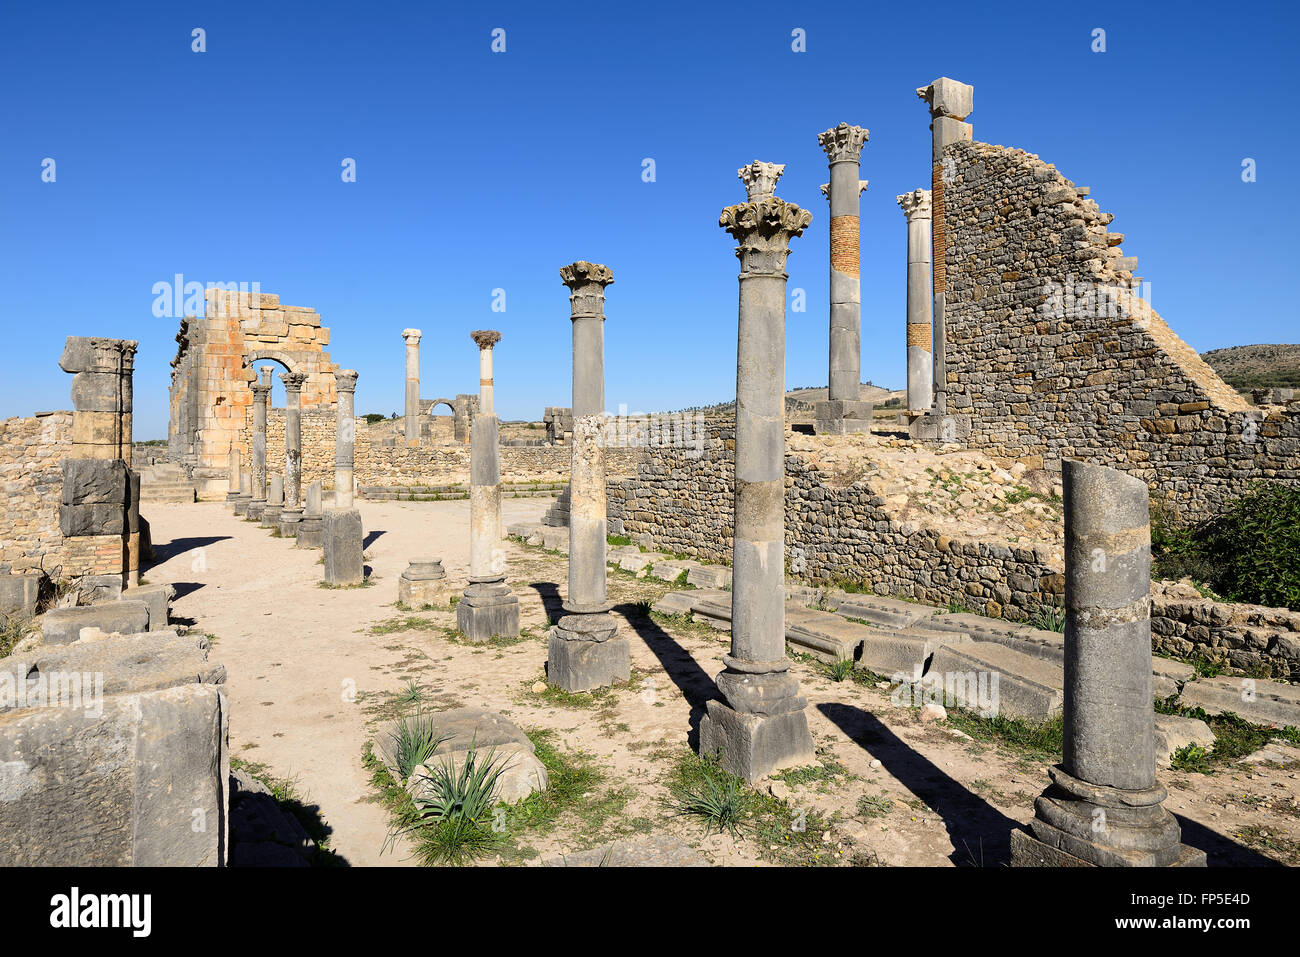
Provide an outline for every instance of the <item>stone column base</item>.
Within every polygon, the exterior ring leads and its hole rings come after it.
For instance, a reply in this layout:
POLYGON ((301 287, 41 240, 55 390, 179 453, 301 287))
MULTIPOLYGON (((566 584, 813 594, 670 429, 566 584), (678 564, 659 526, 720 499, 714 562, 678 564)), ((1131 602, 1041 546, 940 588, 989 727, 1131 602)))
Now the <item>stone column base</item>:
MULTIPOLYGON (((1099 865, 1073 855, 1059 848, 1041 841, 1028 831, 1017 829, 1010 834, 1011 867, 1094 867, 1099 865)), ((1179 853, 1175 860, 1167 866, 1174 867, 1206 867, 1207 863, 1205 852, 1179 843, 1179 853)))
POLYGON ((337 585, 359 584, 364 581, 363 539, 361 517, 357 509, 328 509, 322 515, 324 562, 324 578, 327 583, 337 585))
POLYGON ((236 499, 232 500, 234 513, 238 515, 245 515, 248 507, 251 502, 251 496, 247 496, 239 495, 236 499))
POLYGON ((520 629, 519 599, 502 579, 491 582, 470 582, 457 606, 457 627, 469 641, 476 643, 486 642, 495 637, 513 638, 518 636, 520 629))
POLYGON ((815 748, 808 726, 805 712, 801 709, 778 714, 753 714, 736 711, 722 700, 709 700, 699 731, 700 754, 706 757, 717 754, 722 767, 752 784, 780 769, 816 764, 815 748))
POLYGON ((410 608, 418 610, 426 606, 435 607, 444 607, 449 605, 452 598, 459 590, 447 577, 439 559, 418 559, 413 561, 398 579, 398 602, 410 608))
POLYGON ((253 500, 248 505, 245 512, 246 518, 252 520, 261 521, 266 507, 266 501, 253 500))
POLYGON ((971 417, 966 415, 940 415, 930 412, 912 421, 909 427, 909 434, 912 439, 922 441, 959 442, 969 437, 971 429, 971 417))
POLYGON ((627 638, 618 636, 618 622, 608 613, 565 615, 551 631, 548 642, 547 679, 566 691, 581 692, 628 682, 630 678, 630 645, 627 638))
POLYGON ((870 402, 846 400, 824 400, 814 404, 814 431, 818 434, 837 434, 870 433, 874 407, 870 402))
POLYGON ((240 493, 236 491, 227 491, 225 499, 228 503, 235 503, 240 497, 240 493))
POLYGON ((264 528, 275 528, 279 526, 282 509, 282 505, 272 505, 268 504, 263 508, 260 525, 264 528))
POLYGON ((282 538, 296 538, 303 514, 303 508, 285 508, 281 510, 279 526, 282 538))
POLYGON ((296 538, 296 547, 305 548, 320 548, 323 544, 323 515, 309 516, 305 514, 298 526, 296 538))

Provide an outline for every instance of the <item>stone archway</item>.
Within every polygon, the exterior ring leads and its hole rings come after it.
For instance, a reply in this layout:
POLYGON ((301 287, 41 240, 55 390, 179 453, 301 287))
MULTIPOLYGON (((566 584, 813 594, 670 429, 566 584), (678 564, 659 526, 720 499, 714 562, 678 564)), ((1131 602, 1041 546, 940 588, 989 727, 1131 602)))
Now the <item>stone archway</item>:
POLYGON ((426 413, 431 416, 434 414, 433 409, 440 405, 444 405, 448 407, 450 413, 454 416, 456 411, 454 399, 442 397, 432 400, 426 413))

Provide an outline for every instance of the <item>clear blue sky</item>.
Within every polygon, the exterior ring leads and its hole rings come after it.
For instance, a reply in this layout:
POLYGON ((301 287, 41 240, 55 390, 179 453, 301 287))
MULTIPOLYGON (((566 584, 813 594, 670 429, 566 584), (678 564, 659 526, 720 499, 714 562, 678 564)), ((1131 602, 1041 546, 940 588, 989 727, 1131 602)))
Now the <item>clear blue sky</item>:
POLYGON ((569 404, 569 308, 557 267, 581 257, 611 265, 606 331, 607 406, 639 411, 727 400, 734 394, 737 262, 716 214, 744 197, 735 169, 756 158, 788 164, 778 194, 815 214, 790 260, 790 284, 807 290, 807 311, 788 315, 787 385, 825 384, 827 360, 826 160, 815 134, 844 120, 871 130, 863 158, 863 377, 898 388, 904 381, 905 228, 895 195, 928 184, 928 116, 912 90, 943 74, 975 85, 975 139, 1024 148, 1055 164, 1114 216, 1160 311, 1194 348, 1297 340, 1295 159, 1300 150, 1294 106, 1299 17, 1293 5, 1096 7, 1011 4, 627 4, 618 9, 566 4, 8 2, 0 16, 0 417, 69 406, 70 379, 55 365, 66 334, 138 338, 135 437, 164 437, 175 320, 153 318, 153 285, 182 272, 188 281, 254 281, 289 304, 314 307, 332 330, 331 358, 360 372, 357 412, 401 411, 404 326, 422 327, 422 395, 475 391, 478 365, 470 329, 500 328, 496 365, 498 414, 538 419, 545 404, 569 404), (357 160, 357 183, 340 181, 342 158, 357 160), (191 52, 192 28, 206 29, 207 53, 191 52), (491 52, 491 30, 506 29, 506 53, 491 52), (1257 182, 1242 183, 1241 161, 1257 160, 1257 182), (791 51, 792 29, 806 30, 807 53, 791 51), (44 158, 56 159, 57 182, 40 181, 44 158), (493 288, 506 289, 506 312, 491 312, 493 288), (1106 29, 1106 53, 1090 51, 1095 27, 1106 29), (657 181, 642 182, 644 158, 655 159, 657 181))

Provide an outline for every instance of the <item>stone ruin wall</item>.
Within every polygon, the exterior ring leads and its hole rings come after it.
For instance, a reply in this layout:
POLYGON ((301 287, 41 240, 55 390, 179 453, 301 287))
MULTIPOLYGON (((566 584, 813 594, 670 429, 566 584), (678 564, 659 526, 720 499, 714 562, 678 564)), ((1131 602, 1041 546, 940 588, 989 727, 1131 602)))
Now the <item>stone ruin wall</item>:
MULTIPOLYGON (((430 444, 427 440, 417 447, 391 443, 391 423, 388 419, 368 428, 363 418, 358 420, 354 446, 354 473, 359 486, 391 486, 467 484, 469 480, 470 447, 463 444, 430 444)), ((317 409, 300 413, 302 448, 302 481, 305 486, 320 480, 324 489, 333 489, 337 413, 331 410, 317 409)), ((506 483, 567 481, 573 449, 566 446, 500 446, 501 480, 506 483)), ((268 409, 266 454, 268 474, 284 472, 284 409, 268 409)), ((631 474, 642 454, 639 448, 612 448, 607 450, 607 469, 611 475, 631 474)), ((252 413, 250 408, 237 445, 244 463, 251 463, 252 413)))
POLYGON ((64 485, 62 460, 72 456, 73 411, 57 411, 26 418, 16 417, 0 422, 0 476, 6 505, 0 519, 0 575, 43 571, 56 579, 68 559, 59 514, 64 485))
POLYGON ((206 293, 205 316, 183 320, 177 339, 179 346, 173 365, 168 449, 172 459, 190 465, 201 499, 223 498, 228 488, 230 443, 239 439, 241 429, 250 416, 254 397, 251 389, 259 360, 268 360, 307 375, 299 401, 303 411, 320 408, 335 414, 337 398, 333 364, 324 348, 330 341, 329 329, 321 324, 321 316, 310 308, 282 305, 277 294, 262 293, 254 299, 247 293, 210 289, 206 293))
POLYGON ((980 143, 950 145, 945 152, 947 328, 947 375, 950 411, 971 416, 970 446, 999 459, 1058 470, 1061 458, 1079 458, 1118 468, 1143 479, 1174 514, 1190 520, 1213 513, 1259 478, 1296 482, 1300 477, 1300 416, 1295 408, 1256 410, 1230 387, 1143 302, 1133 297, 1088 298, 1099 288, 1129 290, 1136 263, 1119 250, 1124 235, 1106 230, 1113 219, 1052 166, 1021 150, 980 143))
MULTIPOLYGON (((786 453, 785 527, 788 580, 816 584, 858 584, 875 593, 941 606, 954 603, 995 618, 1022 622, 1063 601, 1064 567, 1047 546, 959 539, 915 522, 898 522, 868 478, 845 485, 828 483, 798 455, 786 453)), ((688 555, 706 562, 728 564, 731 559, 734 485, 734 426, 713 426, 701 456, 693 458, 680 448, 643 449, 631 476, 609 480, 608 513, 611 527, 647 548, 688 555)), ((1184 658, 1204 657, 1262 676, 1300 681, 1300 612, 1220 602, 1201 597, 1191 586, 1156 581, 1152 590, 1152 650, 1184 658)))

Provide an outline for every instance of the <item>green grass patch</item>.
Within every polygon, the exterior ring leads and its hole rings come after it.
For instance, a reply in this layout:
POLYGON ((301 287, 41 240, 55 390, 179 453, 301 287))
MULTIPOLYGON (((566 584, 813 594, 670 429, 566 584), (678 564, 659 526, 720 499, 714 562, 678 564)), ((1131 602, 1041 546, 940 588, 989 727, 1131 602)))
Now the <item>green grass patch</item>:
POLYGON ((1041 756, 1060 756, 1063 744, 1063 715, 1059 713, 1043 722, 1031 722, 998 714, 990 717, 982 717, 975 712, 955 708, 948 709, 947 724, 977 739, 996 742, 1020 752, 1041 756))

